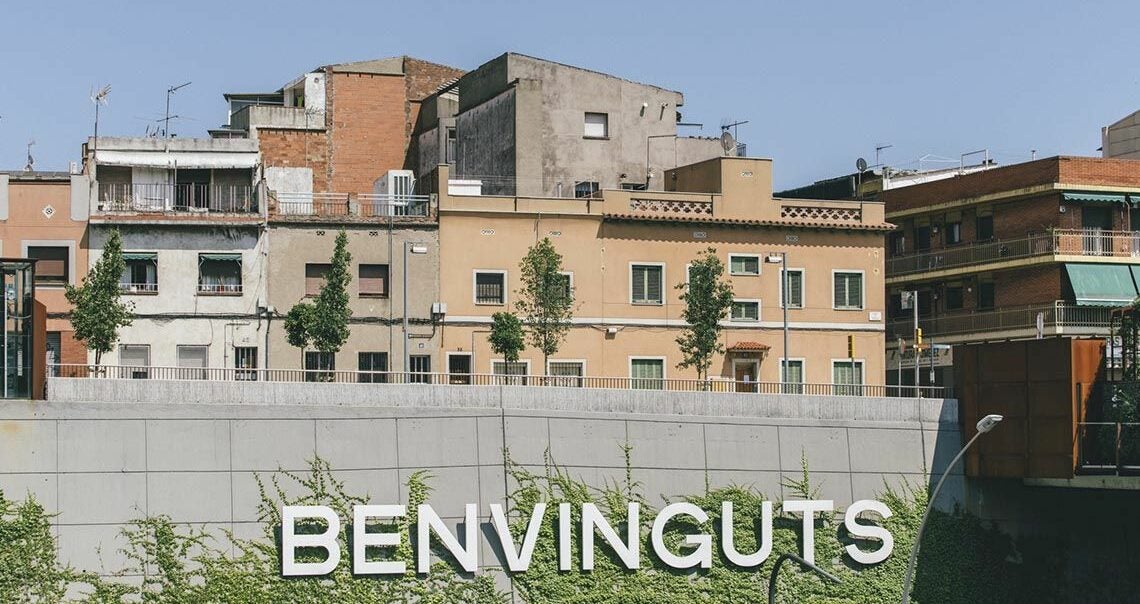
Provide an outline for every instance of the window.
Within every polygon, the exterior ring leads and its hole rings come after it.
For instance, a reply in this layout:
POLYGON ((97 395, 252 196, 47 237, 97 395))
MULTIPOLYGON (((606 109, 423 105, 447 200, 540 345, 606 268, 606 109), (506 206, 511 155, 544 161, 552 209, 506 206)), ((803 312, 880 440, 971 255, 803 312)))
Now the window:
POLYGON ((834 393, 837 395, 862 395, 863 373, 863 361, 857 361, 845 360, 843 361, 833 361, 832 365, 833 371, 833 377, 834 393))
POLYGON ((310 351, 306 351, 304 357, 305 382, 332 382, 335 378, 335 353, 330 352, 310 351))
POLYGON ((575 183, 575 198, 587 198, 596 197, 600 189, 598 181, 581 181, 575 183))
POLYGON ((178 379, 195 379, 202 380, 207 378, 206 368, 208 367, 208 346, 196 345, 178 345, 177 352, 178 379))
POLYGON ((199 254, 199 274, 198 289, 199 293, 214 294, 240 294, 242 290, 242 269, 241 256, 237 254, 199 254))
POLYGON ((526 385, 527 381, 526 377, 529 373, 529 362, 525 361, 505 362, 507 361, 492 361, 492 373, 496 376, 504 376, 495 378, 495 384, 518 385, 526 385))
POLYGON ((647 183, 628 182, 624 182, 620 184, 620 190, 631 191, 643 191, 647 190, 647 183))
POLYGON ((976 239, 979 241, 986 241, 994 238, 994 229, 993 214, 986 214, 976 216, 976 239))
POLYGON ((573 300, 574 295, 573 278, 573 273, 564 271, 559 273, 558 277, 561 290, 563 297, 568 300, 573 300))
POLYGON ((358 352, 358 382, 363 383, 388 383, 388 378, 387 374, 388 368, 388 354, 385 352, 358 352))
POLYGON ((631 269, 631 304, 658 305, 663 304, 663 276, 664 266, 651 264, 632 264, 631 269))
POLYGON ((608 129, 608 114, 604 113, 586 112, 584 116, 584 130, 583 136, 586 138, 606 138, 609 136, 608 129))
POLYGON ((633 358, 630 362, 630 366, 631 388, 638 389, 655 389, 659 390, 664 388, 664 359, 658 358, 633 358))
POLYGON ((46 333, 46 361, 48 368, 48 377, 59 377, 59 369, 58 364, 62 363, 61 356, 62 352, 61 335, 59 331, 50 331, 46 333))
POLYGON ((752 322, 759 321, 760 309, 759 301, 755 300, 734 300, 732 304, 730 317, 732 321, 752 322))
POLYGON ((327 274, 331 269, 331 264, 323 263, 305 263, 305 297, 314 297, 318 296, 325 283, 327 274))
POLYGON ((447 353, 448 373, 448 383, 467 385, 471 384, 472 361, 472 355, 468 353, 447 353))
POLYGON ((361 264, 358 269, 359 277, 359 295, 362 297, 388 297, 389 293, 389 266, 385 264, 361 264))
POLYGON ((455 166, 456 161, 456 147, 457 139, 456 128, 452 127, 447 127, 446 132, 445 163, 455 166))
POLYGON ((931 246, 931 227, 927 225, 916 227, 916 233, 915 237, 916 241, 916 249, 920 251, 930 250, 931 246))
POLYGON ((125 293, 157 293, 158 289, 157 274, 157 253, 123 253, 125 265, 120 281, 120 290, 125 293))
POLYGON ((804 392, 804 361, 801 359, 793 359, 787 360, 781 359, 783 365, 781 368, 782 393, 801 394, 804 392))
POLYGON ((59 286, 69 284, 69 261, 70 251, 67 246, 27 246, 27 257, 38 260, 35 266, 35 283, 38 287, 42 285, 59 286))
POLYGON ((257 347, 241 346, 234 346, 234 355, 235 379, 239 381, 256 381, 258 377, 257 369, 258 365, 258 352, 257 347))
POLYGON ((506 275, 505 271, 486 271, 475 273, 475 304, 489 304, 500 305, 505 304, 505 281, 506 275))
POLYGON ((945 308, 948 310, 958 310, 963 308, 964 304, 964 291, 962 286, 952 286, 945 289, 945 308))
POLYGON ((890 233, 889 240, 889 245, 891 254, 896 256, 905 254, 905 233, 901 231, 890 233))
POLYGON ((788 300, 788 308, 795 309, 802 309, 804 304, 803 295, 803 285, 804 273, 803 269, 787 269, 786 282, 784 278, 784 269, 781 269, 781 280, 780 284, 781 300, 781 304, 783 304, 785 283, 790 294, 788 300))
POLYGON ((978 309, 993 309, 995 304, 996 291, 994 282, 981 282, 978 284, 977 305, 978 309))
POLYGON ((760 259, 758 255, 742 255, 730 254, 729 258, 730 274, 740 276, 755 276, 760 274, 760 259))
POLYGON ((580 361, 550 360, 548 368, 547 375, 554 376, 550 383, 551 386, 570 387, 583 387, 584 362, 580 361))
POLYGON ((132 379, 145 379, 149 377, 149 368, 150 362, 149 349, 149 345, 129 345, 125 344, 120 346, 119 351, 119 362, 122 367, 124 374, 119 377, 124 377, 132 379))
POLYGON ((945 228, 945 239, 947 244, 956 244, 962 241, 961 221, 960 221, 946 223, 945 228))
POLYGON ((834 308, 838 310, 861 310, 863 306, 863 274, 859 272, 834 272, 833 276, 834 282, 834 308))
POLYGON ((407 376, 410 383, 432 383, 431 368, 431 355, 409 355, 409 367, 410 375, 407 376))

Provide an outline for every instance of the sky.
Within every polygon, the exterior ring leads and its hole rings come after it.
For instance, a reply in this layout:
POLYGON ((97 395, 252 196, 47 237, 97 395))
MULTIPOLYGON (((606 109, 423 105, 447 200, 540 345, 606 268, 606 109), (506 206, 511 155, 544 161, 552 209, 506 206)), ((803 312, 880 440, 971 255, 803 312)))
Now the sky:
POLYGON ((893 145, 880 153, 881 163, 902 168, 951 166, 965 153, 986 148, 1000 165, 1058 154, 1099 155, 1100 128, 1140 108, 1140 36, 1136 35, 1140 1, 878 1, 625 2, 385 1, 199 1, 9 2, 0 10, 0 57, 8 76, 0 91, 0 169, 22 169, 30 140, 37 170, 66 170, 95 126, 91 92, 110 83, 109 103, 100 110, 100 135, 141 136, 163 116, 168 86, 192 82, 173 96, 174 134, 199 137, 226 120, 223 92, 271 91, 319 65, 405 54, 470 70, 509 50, 683 91, 683 121, 704 123, 703 129, 683 128, 682 133, 718 136, 726 120, 749 120, 737 132, 752 156, 772 157, 777 190, 851 172, 859 156, 875 164, 875 146, 893 145))

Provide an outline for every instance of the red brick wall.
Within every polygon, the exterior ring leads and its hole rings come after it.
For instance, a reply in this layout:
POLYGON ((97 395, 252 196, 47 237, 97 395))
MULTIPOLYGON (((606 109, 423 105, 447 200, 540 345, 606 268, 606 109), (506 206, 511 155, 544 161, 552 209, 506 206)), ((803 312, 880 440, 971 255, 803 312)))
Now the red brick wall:
POLYGON ((60 334, 61 347, 60 362, 64 364, 87 364, 87 350, 82 343, 75 339, 73 331, 61 331, 60 334))
POLYGON ((332 191, 346 193, 371 193, 374 181, 390 169, 403 169, 408 141, 404 76, 345 73, 334 72, 327 77, 327 109, 330 142, 329 159, 329 180, 332 191))
MULTIPOLYGON (((414 145, 410 144, 418 120, 422 100, 435 92, 442 86, 463 75, 465 71, 409 57, 405 57, 404 66, 406 94, 405 111, 405 135, 409 143, 406 148, 404 165, 406 169, 415 169, 418 165, 418 157, 413 157, 417 152, 414 145)), ((418 180, 426 175, 416 174, 418 180)))
POLYGON ((1001 272, 994 275, 995 289, 995 308, 1003 308, 1023 306, 1051 302, 1062 297, 1062 264, 1049 264, 1041 266, 1001 272))
POLYGON ((262 159, 265 166, 294 167, 310 167, 313 171, 313 190, 320 192, 329 191, 327 148, 326 134, 322 131, 314 131, 279 129, 258 129, 258 136, 262 159))

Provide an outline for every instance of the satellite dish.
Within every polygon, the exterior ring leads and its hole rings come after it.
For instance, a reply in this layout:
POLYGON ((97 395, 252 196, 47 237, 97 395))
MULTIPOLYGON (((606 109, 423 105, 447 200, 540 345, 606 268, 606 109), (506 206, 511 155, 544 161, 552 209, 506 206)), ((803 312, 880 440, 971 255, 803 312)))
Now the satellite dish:
POLYGON ((726 155, 735 155, 737 144, 731 133, 726 130, 722 133, 721 140, 722 147, 726 155))
POLYGON ((861 172, 865 171, 868 167, 867 161, 861 157, 856 160, 856 164, 857 170, 861 172))

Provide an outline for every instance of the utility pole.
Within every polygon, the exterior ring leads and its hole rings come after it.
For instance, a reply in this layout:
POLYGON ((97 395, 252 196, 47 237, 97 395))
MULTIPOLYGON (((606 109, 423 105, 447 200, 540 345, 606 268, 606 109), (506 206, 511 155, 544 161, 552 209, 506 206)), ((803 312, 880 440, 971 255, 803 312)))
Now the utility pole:
POLYGON ((920 358, 922 333, 919 326, 918 291, 914 290, 912 294, 914 329, 915 368, 915 381, 916 397, 921 399, 920 375, 920 358))

